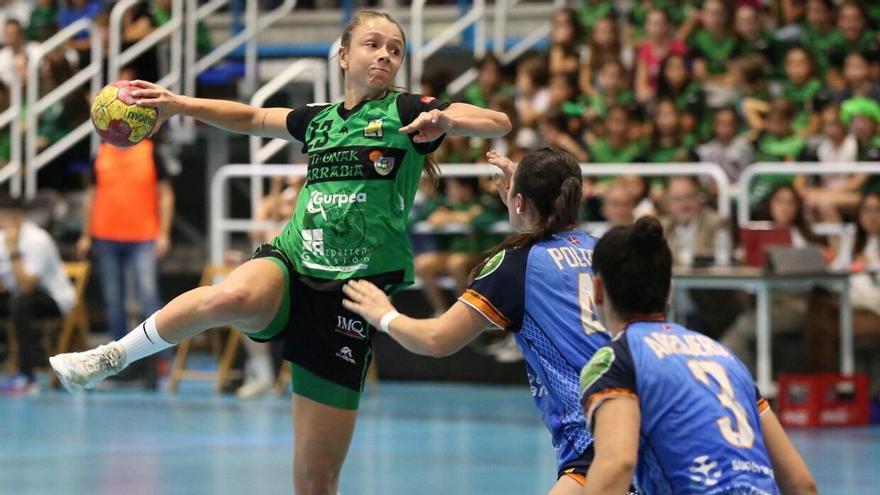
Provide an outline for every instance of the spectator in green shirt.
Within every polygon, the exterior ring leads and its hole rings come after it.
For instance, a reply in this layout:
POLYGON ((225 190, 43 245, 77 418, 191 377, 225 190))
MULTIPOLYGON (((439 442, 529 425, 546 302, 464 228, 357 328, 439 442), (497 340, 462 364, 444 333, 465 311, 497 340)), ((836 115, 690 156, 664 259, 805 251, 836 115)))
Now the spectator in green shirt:
POLYGON ((839 7, 837 22, 837 34, 834 45, 828 54, 830 65, 828 73, 826 77, 828 84, 834 87, 839 87, 844 83, 841 74, 847 55, 854 53, 862 53, 870 60, 880 60, 880 41, 877 37, 877 33, 868 29, 866 16, 859 4, 850 1, 844 3, 839 7))
POLYGON ((638 162, 657 163, 684 162, 695 160, 694 148, 695 144, 693 137, 684 131, 681 121, 681 117, 675 103, 669 99, 662 99, 655 105, 653 113, 651 138, 648 146, 637 160, 638 162))
POLYGON ((786 79, 781 86, 781 95, 791 102, 799 110, 793 123, 793 128, 803 136, 811 136, 818 132, 820 125, 819 117, 813 114, 814 106, 814 99, 824 86, 820 78, 816 76, 815 62, 810 52, 804 47, 795 46, 788 50, 785 59, 785 69, 786 79))
POLYGON ((711 118, 707 111, 706 93, 701 84, 693 79, 685 56, 673 54, 666 57, 661 65, 657 94, 658 99, 671 99, 681 115, 681 124, 685 133, 697 135, 701 138, 707 138, 711 133, 711 118))
POLYGON ((809 49, 815 60, 815 67, 818 75, 823 78, 830 65, 829 54, 838 42, 840 34, 835 27, 835 14, 834 5, 831 0, 806 0, 806 24, 803 28, 801 34, 802 43, 809 49))
POLYGON ((31 41, 44 41, 56 32, 57 26, 56 21, 58 14, 57 2, 54 0, 37 0, 33 10, 31 12, 29 21, 27 27, 27 39, 31 41))
POLYGON ((580 66, 580 46, 584 39, 582 27, 575 10, 571 8, 564 8, 554 12, 552 18, 551 44, 549 51, 549 70, 551 74, 563 73, 568 74, 577 74, 580 66))
POLYGON ((594 125, 606 117, 608 108, 615 105, 630 107, 635 106, 635 99, 627 72, 623 65, 617 60, 606 62, 598 71, 596 81, 591 90, 585 96, 583 117, 590 125, 594 125))
POLYGON ((625 68, 631 68, 633 61, 633 51, 631 47, 624 47, 621 38, 619 27, 613 17, 606 17, 598 20, 595 25, 584 53, 579 75, 579 86, 582 92, 587 94, 592 92, 594 80, 602 66, 610 62, 621 62, 625 68))
POLYGON ((700 15, 701 27, 688 37, 687 41, 689 52, 694 57, 694 66, 693 71, 696 78, 700 80, 719 79, 726 73, 728 61, 731 57, 737 45, 737 41, 730 29, 730 16, 724 2, 720 0, 708 0, 703 3, 700 15))
POLYGON ((477 80, 465 87, 462 93, 462 101, 483 108, 488 108, 489 99, 494 95, 498 94, 513 95, 512 87, 504 81, 501 64, 495 56, 490 53, 486 55, 476 63, 476 67, 478 71, 477 80))
MULTIPOLYGON (((757 152, 756 161, 761 162, 772 162, 795 161, 800 158, 806 144, 806 140, 795 133, 792 125, 795 113, 792 103, 783 96, 772 101, 765 120, 765 130, 757 135, 755 147, 757 152)), ((750 194, 750 204, 755 205, 763 201, 774 187, 781 184, 791 185, 793 181, 793 175, 779 175, 767 174, 761 176, 753 182, 750 194)))
POLYGON ((766 27, 762 17, 757 8, 748 4, 744 4, 737 7, 734 17, 734 28, 736 39, 736 46, 730 58, 738 58, 751 55, 760 55, 772 70, 778 70, 780 75, 782 71, 777 69, 784 55, 783 46, 766 27))

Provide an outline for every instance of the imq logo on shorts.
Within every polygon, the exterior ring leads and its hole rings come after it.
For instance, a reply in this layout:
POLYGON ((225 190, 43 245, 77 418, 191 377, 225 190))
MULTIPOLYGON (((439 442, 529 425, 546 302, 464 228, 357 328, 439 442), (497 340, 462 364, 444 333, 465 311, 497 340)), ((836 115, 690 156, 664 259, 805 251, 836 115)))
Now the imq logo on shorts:
POLYGON ((368 337, 367 327, 363 321, 355 318, 348 318, 337 314, 337 324, 334 331, 350 337, 362 340, 366 340, 368 337))

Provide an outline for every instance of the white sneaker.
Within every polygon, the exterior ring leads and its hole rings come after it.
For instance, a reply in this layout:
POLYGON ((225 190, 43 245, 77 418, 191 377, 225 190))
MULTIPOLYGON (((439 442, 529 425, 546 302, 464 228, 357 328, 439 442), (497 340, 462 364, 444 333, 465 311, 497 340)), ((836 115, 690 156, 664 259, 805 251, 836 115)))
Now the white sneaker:
POLYGON ((124 350, 118 342, 112 342, 88 351, 61 354, 50 357, 49 361, 61 382, 68 391, 73 393, 92 388, 102 380, 121 371, 126 365, 126 355, 124 350))
POLYGON ((236 390, 236 395, 242 399, 248 399, 263 395, 269 392, 273 388, 274 384, 271 380, 253 380, 247 382, 236 390))

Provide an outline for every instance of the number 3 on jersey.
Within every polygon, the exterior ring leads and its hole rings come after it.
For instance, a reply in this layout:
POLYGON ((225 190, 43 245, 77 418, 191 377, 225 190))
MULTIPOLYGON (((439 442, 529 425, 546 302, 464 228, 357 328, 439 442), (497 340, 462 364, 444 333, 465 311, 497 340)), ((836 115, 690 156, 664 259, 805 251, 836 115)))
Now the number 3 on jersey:
POLYGON ((721 389, 716 396, 723 407, 732 413, 736 422, 735 426, 729 416, 723 416, 716 421, 724 440, 734 446, 740 448, 748 449, 752 447, 754 442, 754 431, 749 424, 747 413, 741 404, 737 401, 727 373, 722 365, 714 361, 691 360, 687 363, 694 377, 704 384, 711 387, 711 382, 709 378, 711 376, 721 389))

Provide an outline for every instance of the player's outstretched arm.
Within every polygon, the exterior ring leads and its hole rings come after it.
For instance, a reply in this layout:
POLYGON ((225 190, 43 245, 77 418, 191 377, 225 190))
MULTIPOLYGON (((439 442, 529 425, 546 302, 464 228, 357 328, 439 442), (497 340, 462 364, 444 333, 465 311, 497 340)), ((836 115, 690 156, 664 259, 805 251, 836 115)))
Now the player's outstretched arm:
POLYGON ((434 141, 444 135, 489 138, 501 137, 510 132, 512 126, 508 116, 503 113, 463 103, 453 103, 443 110, 437 109, 421 113, 409 124, 400 128, 400 133, 417 133, 413 139, 416 143, 422 143, 434 141))
POLYGON ((816 484, 806 464, 791 442, 773 411, 768 409, 761 414, 760 418, 765 442, 771 461, 776 481, 782 493, 786 495, 813 495, 818 493, 816 484))
POLYGON ((132 93, 141 105, 158 108, 159 120, 156 129, 172 116, 179 114, 189 116, 216 127, 233 132, 271 138, 291 139, 286 122, 290 108, 257 108, 238 102, 190 97, 176 94, 167 89, 150 82, 135 80, 131 84, 140 88, 132 93))
POLYGON ((593 414, 592 422, 595 457, 587 473, 583 493, 589 495, 626 494, 630 487, 638 455, 640 420, 640 412, 638 400, 627 397, 616 397, 605 400, 593 414))
MULTIPOLYGON (((389 327, 388 334, 409 351, 417 354, 435 357, 443 357, 455 353, 475 338, 489 326, 486 319, 479 313, 461 302, 457 302, 445 313, 437 318, 423 319, 411 318, 404 315, 395 316, 389 327)), ((343 288, 347 299, 343 300, 343 304, 347 309, 361 315, 375 328, 381 328, 381 319, 395 309, 383 291, 370 282, 361 280, 348 282, 343 288)))

